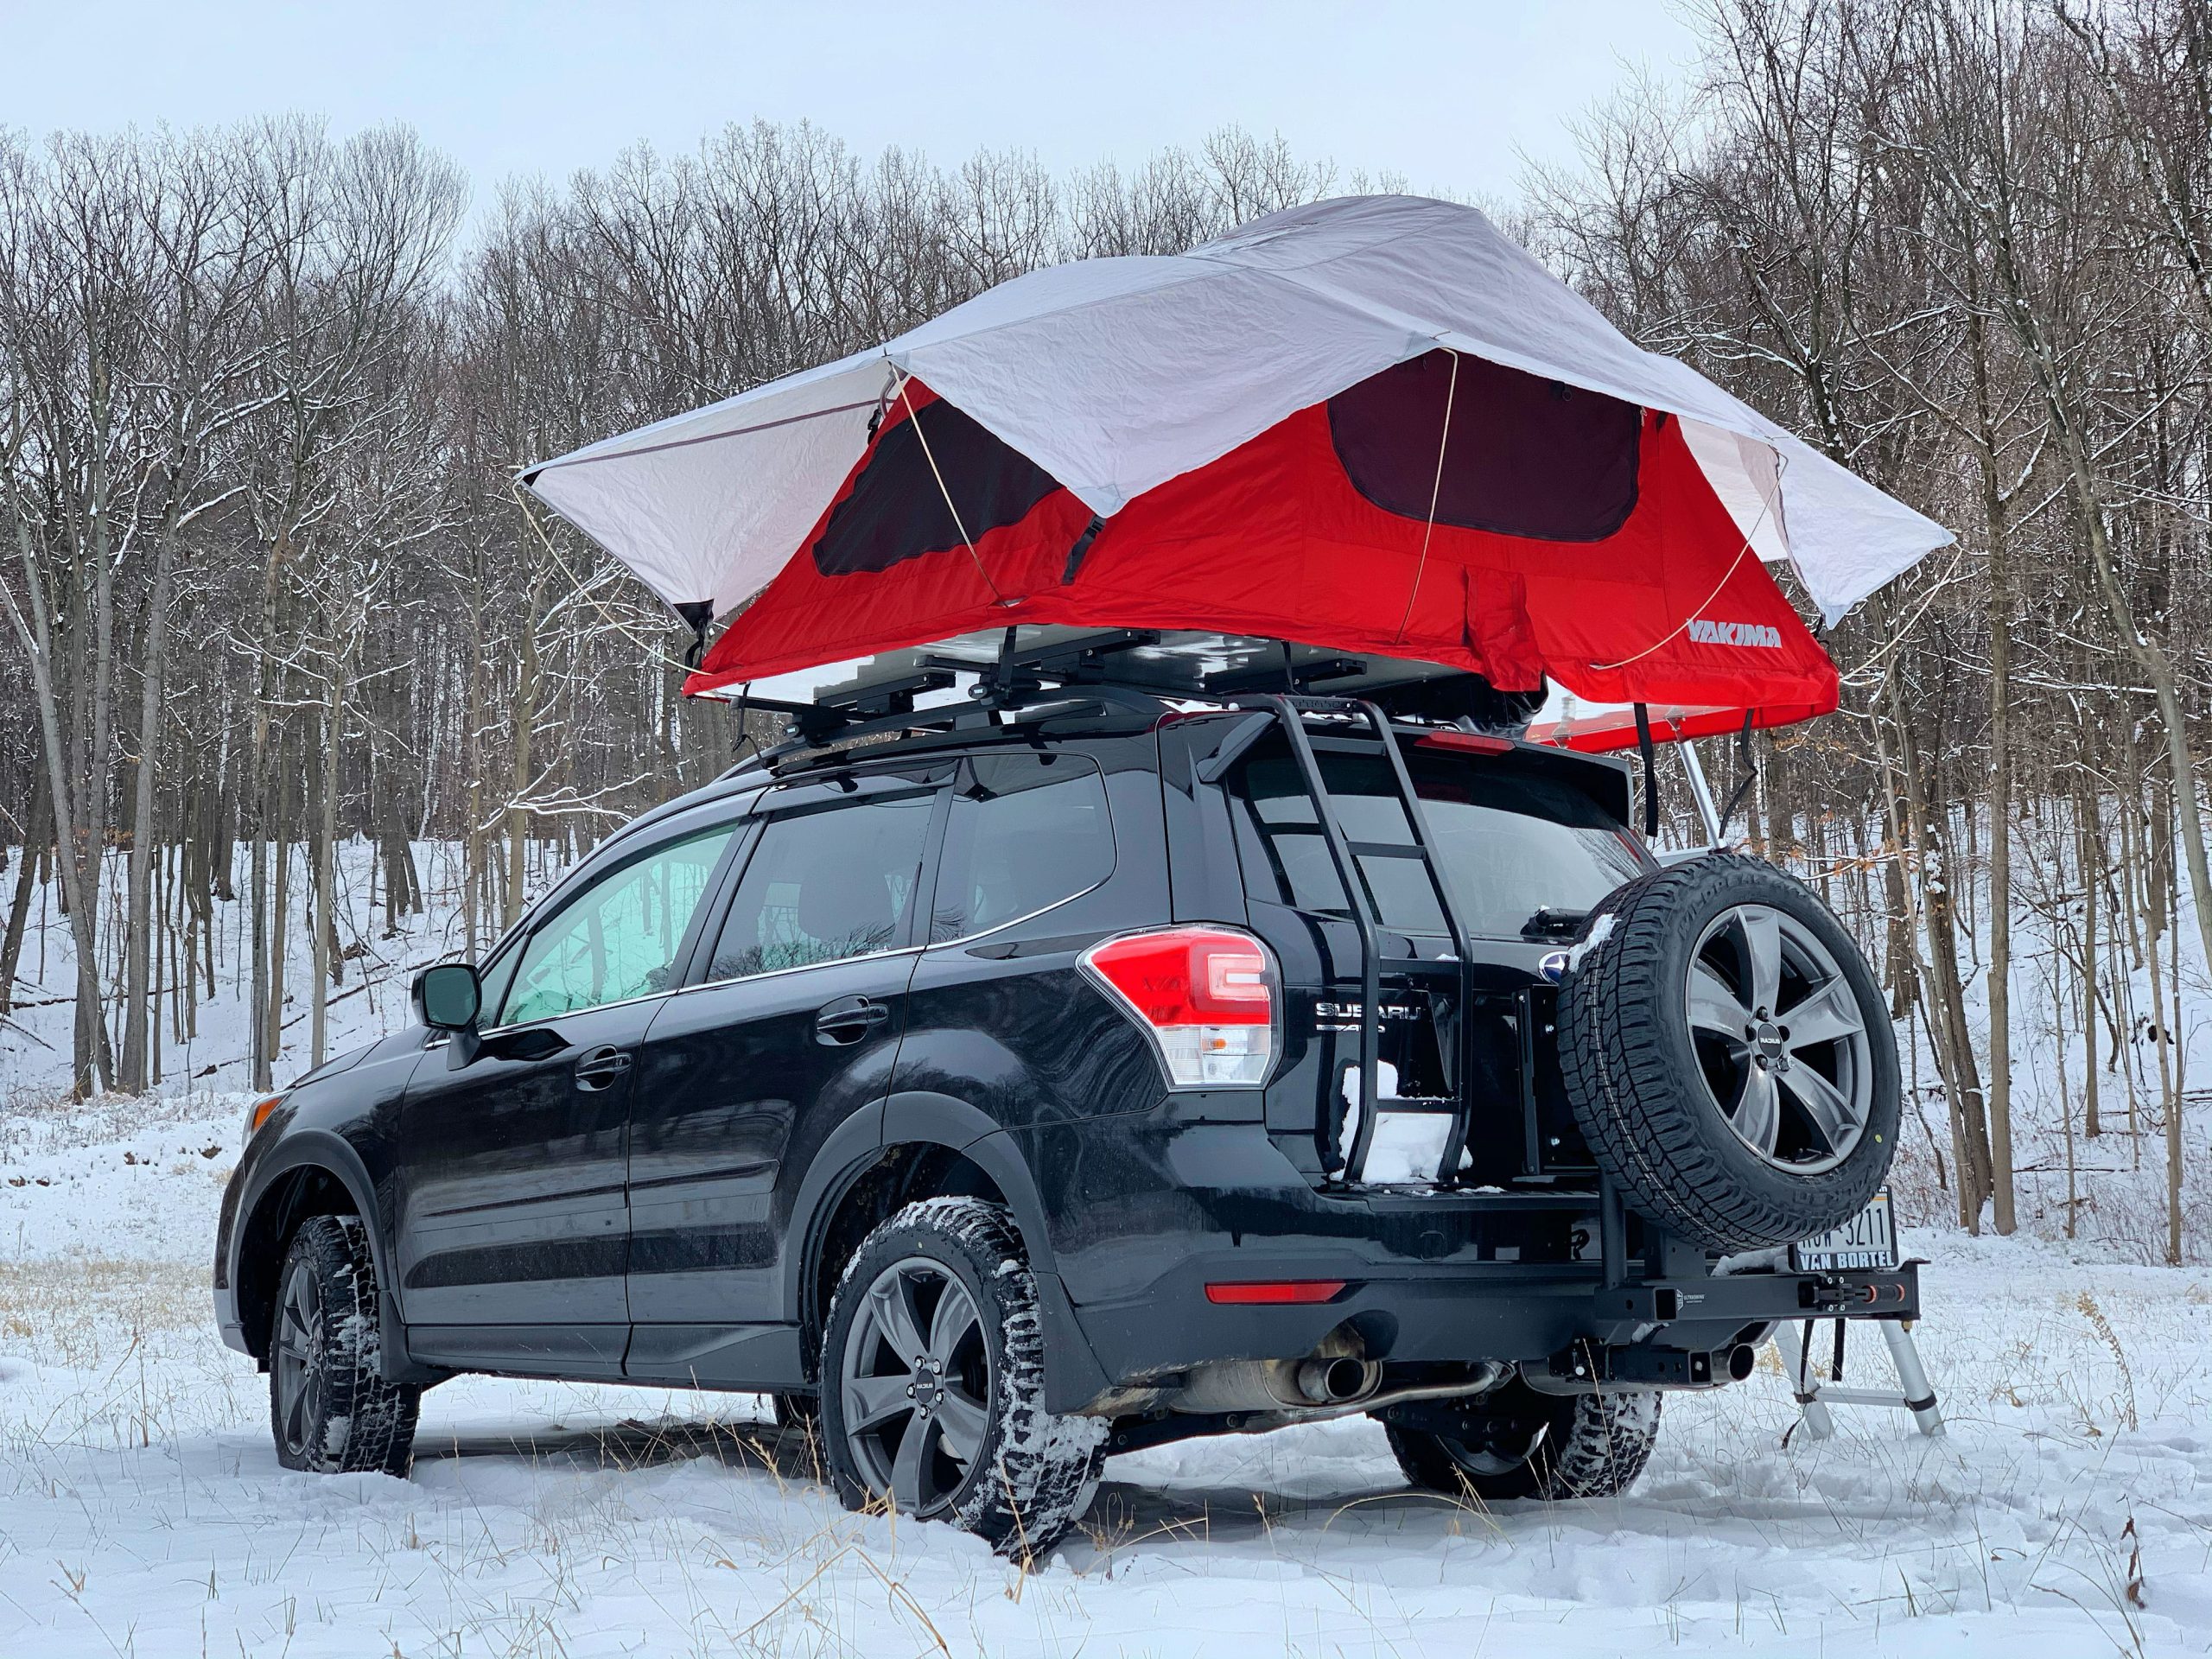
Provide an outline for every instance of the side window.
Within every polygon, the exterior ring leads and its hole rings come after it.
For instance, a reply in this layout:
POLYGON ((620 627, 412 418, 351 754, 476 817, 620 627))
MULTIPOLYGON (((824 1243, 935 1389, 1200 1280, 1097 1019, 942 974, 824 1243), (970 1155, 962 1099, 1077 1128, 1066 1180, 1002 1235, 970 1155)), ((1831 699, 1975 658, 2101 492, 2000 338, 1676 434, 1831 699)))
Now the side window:
POLYGON ((524 941, 516 941, 493 962, 480 970, 481 988, 481 1010, 489 1017, 500 1009, 514 977, 516 969, 524 954, 524 941))
POLYGON ((729 825, 658 848, 605 874, 531 934, 524 945, 499 1020, 506 1026, 543 1020, 667 989, 680 946, 734 827, 729 825))
POLYGON ((934 901, 931 936, 933 943, 967 937, 1036 912, 1096 886, 1112 874, 1115 846, 1103 779, 1094 766, 1074 757, 1022 753, 978 758, 971 763, 971 776, 954 792, 934 901))
POLYGON ((715 950, 708 976, 721 981, 888 951, 905 942, 935 795, 920 793, 887 800, 869 800, 769 819, 747 865, 715 950))

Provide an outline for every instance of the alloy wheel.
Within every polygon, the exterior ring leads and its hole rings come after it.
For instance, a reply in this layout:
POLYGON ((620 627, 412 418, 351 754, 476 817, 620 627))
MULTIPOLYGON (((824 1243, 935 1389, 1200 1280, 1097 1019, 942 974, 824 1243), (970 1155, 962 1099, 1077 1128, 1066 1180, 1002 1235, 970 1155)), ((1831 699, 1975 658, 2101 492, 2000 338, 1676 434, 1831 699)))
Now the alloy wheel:
POLYGON ((845 1342, 840 1376, 842 1434, 854 1465, 873 1491, 890 1494, 900 1510, 927 1516, 945 1509, 967 1483, 988 1432, 992 1379, 990 1347, 976 1301, 962 1281, 941 1262, 915 1255, 887 1266, 870 1284, 845 1342))
POLYGON ((319 1419, 322 1380, 313 1357, 321 1348, 323 1317, 319 1283, 310 1263, 296 1262, 283 1287, 274 1347, 280 1427, 287 1450, 296 1455, 305 1454, 309 1426, 319 1419))
POLYGON ((1771 1167, 1798 1176, 1821 1173, 1841 1165, 1865 1133, 1872 1106, 1873 1068, 1870 1041, 1854 991, 1835 956, 1808 927, 1780 909, 1747 903, 1729 907, 1706 926, 1693 953, 1685 993, 1686 1015, 1703 1080, 1717 1109, 1741 1143, 1771 1167))

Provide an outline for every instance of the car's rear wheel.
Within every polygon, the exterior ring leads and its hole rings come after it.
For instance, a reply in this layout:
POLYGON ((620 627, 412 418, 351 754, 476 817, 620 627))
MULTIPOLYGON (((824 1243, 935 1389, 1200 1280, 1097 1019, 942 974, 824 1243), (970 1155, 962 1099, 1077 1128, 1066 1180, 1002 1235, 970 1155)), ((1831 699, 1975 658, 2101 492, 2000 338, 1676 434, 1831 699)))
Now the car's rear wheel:
POLYGON ((888 1497, 901 1512, 951 1522, 1012 1555, 1046 1550, 1087 1508, 1103 1458, 1104 1422, 1052 1414, 1045 1410, 1042 1331, 1035 1282, 1007 1210, 976 1198, 930 1199, 909 1205, 871 1232, 849 1264, 830 1303, 822 1359, 821 1436, 824 1457, 841 1497, 855 1509, 888 1497))
POLYGON ((419 1406, 420 1387, 385 1382, 378 1372, 379 1291, 365 1228, 355 1216, 315 1216, 303 1222, 294 1234, 278 1278, 269 1353, 271 1425, 279 1461, 287 1469, 316 1472, 408 1472, 419 1406))
POLYGON ((1599 906, 1562 984, 1557 1025, 1561 1071, 1575 1118, 1597 1160, 1644 1216, 1713 1249, 1732 1251, 1778 1245, 1840 1225, 1868 1204, 1888 1173, 1902 1102, 1895 1043, 1879 988, 1847 931, 1811 890, 1758 859, 1718 854, 1671 867, 1624 887, 1599 906))
POLYGON ((1542 1395, 1515 1379, 1459 1414, 1465 1431, 1448 1435, 1393 1424, 1387 1427, 1390 1446, 1408 1482, 1429 1491, 1490 1501, 1527 1499, 1554 1501, 1611 1496, 1624 1491, 1643 1473, 1656 1442, 1662 1396, 1656 1390, 1623 1390, 1565 1395, 1542 1395))

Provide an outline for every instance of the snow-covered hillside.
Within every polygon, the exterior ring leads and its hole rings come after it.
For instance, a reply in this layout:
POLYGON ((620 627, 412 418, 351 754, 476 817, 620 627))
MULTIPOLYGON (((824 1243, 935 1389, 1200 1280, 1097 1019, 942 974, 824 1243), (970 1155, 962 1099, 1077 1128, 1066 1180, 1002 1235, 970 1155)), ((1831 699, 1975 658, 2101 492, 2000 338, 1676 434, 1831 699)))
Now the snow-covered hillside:
MULTIPOLYGON (((464 950, 465 931, 459 907, 461 859, 454 842, 418 842, 413 849, 428 900, 423 913, 399 916, 396 931, 386 935, 373 847, 358 837, 343 844, 335 863, 340 978, 328 992, 327 1046, 333 1055, 382 1034, 409 1018, 408 988, 416 969, 464 950)), ((33 897, 12 1012, 0 1020, 0 1099, 22 1106, 63 1094, 70 1079, 75 963, 73 935, 48 882, 33 897)), ((214 995, 201 988, 188 1026, 179 1008, 174 968, 168 964, 157 1043, 163 1090, 249 1089, 251 950, 245 903, 239 899, 214 905, 214 995)), ((302 845, 289 849, 294 912, 288 928, 283 1045, 273 1074, 279 1085, 310 1067, 312 930, 298 910, 311 880, 302 845)), ((120 916, 123 905, 124 861, 110 858, 103 873, 107 915, 120 916)), ((236 887, 247 891, 248 850, 241 845, 236 854, 236 887)), ((530 868, 533 893, 555 874, 532 858, 530 868)), ((104 963, 105 984, 113 991, 115 964, 104 963)), ((12 896, 16 863, 0 889, 12 896)))

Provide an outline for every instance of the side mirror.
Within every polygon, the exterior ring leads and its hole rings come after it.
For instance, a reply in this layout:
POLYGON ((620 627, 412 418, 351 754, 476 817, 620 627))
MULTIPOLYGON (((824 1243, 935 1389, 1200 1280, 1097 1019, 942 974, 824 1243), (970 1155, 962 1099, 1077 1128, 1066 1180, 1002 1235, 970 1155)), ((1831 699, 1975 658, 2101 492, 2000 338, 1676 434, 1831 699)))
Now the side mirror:
POLYGON ((415 978, 411 993, 414 1008, 422 1023, 435 1030, 454 1032, 473 1029, 480 1012, 481 986, 475 968, 465 963, 442 963, 425 969, 415 978))

